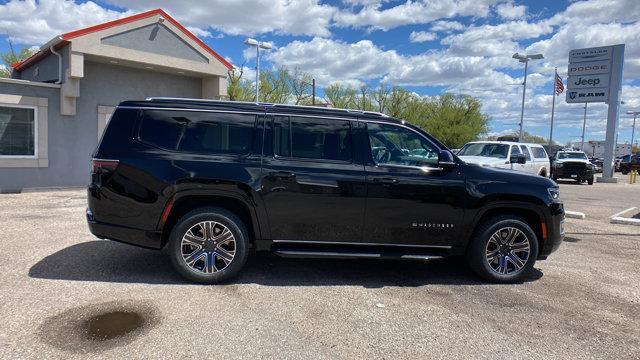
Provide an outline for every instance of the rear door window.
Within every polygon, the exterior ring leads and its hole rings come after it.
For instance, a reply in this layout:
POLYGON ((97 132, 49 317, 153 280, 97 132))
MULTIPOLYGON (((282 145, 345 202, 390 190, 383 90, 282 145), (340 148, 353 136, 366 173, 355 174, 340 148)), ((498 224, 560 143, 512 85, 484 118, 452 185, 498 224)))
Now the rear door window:
POLYGON ((321 119, 313 118, 278 116, 274 118, 274 155, 286 157, 340 161, 352 161, 352 145, 350 120, 321 119))
POLYGON ((256 116, 251 114, 179 111, 145 110, 138 134, 139 140, 154 146, 170 150, 208 154, 248 154, 251 149, 256 116))

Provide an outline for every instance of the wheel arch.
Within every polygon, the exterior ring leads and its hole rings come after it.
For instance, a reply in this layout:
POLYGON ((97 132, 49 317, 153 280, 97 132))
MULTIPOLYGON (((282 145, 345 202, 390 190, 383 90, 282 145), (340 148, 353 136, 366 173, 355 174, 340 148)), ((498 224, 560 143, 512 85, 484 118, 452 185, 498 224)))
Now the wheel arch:
MULTIPOLYGON (((543 212, 539 205, 526 202, 496 202, 485 205, 476 215, 469 229, 467 238, 470 240, 478 227, 489 219, 496 216, 503 215, 514 215, 524 220, 533 230, 536 235, 538 241, 539 249, 541 249, 548 235, 547 222, 543 212)), ((472 241, 468 241, 465 247, 465 251, 471 242, 472 241)))
POLYGON ((253 245, 256 239, 262 238, 261 230, 265 227, 260 225, 260 220, 255 208, 250 199, 242 195, 228 192, 207 191, 203 193, 199 192, 192 192, 176 193, 167 203, 165 207, 165 212, 168 211, 165 221, 161 220, 160 228, 161 232, 161 247, 164 247, 173 228, 181 217, 193 210, 198 208, 209 207, 218 207, 232 212, 242 220, 247 230, 249 237, 249 242, 253 245))

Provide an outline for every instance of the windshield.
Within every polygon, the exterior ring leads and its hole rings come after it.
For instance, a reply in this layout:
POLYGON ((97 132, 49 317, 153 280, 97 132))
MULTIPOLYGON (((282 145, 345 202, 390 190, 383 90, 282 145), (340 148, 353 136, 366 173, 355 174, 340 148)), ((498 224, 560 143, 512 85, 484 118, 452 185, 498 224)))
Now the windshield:
POLYGON ((506 159, 508 154, 509 149, 509 145, 505 144, 485 143, 469 143, 464 146, 457 154, 459 156, 479 156, 506 159))
POLYGON ((576 159, 587 160, 587 156, 583 153, 577 152, 559 152, 557 158, 560 159, 576 159))

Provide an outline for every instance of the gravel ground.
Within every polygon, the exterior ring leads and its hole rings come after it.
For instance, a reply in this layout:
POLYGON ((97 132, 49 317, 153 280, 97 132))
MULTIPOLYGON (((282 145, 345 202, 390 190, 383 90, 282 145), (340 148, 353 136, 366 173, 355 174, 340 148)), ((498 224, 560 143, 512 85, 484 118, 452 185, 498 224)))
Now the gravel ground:
POLYGON ((231 284, 215 286, 190 285, 174 274, 161 253, 93 238, 87 229, 84 217, 86 203, 84 190, 68 190, 0 195, 0 241, 4 250, 0 253, 0 358, 165 358, 208 357, 245 358, 505 358, 515 359, 560 358, 639 358, 640 347, 640 227, 608 224, 608 216, 632 206, 640 206, 640 184, 629 185, 623 176, 620 184, 585 185, 561 183, 561 194, 567 209, 586 212, 587 220, 566 219, 567 242, 547 260, 536 263, 536 270, 520 285, 494 285, 482 283, 457 259, 427 263, 341 260, 288 260, 266 255, 252 256, 244 273, 231 284), (131 332, 115 338, 87 331, 106 314, 115 314, 131 332))

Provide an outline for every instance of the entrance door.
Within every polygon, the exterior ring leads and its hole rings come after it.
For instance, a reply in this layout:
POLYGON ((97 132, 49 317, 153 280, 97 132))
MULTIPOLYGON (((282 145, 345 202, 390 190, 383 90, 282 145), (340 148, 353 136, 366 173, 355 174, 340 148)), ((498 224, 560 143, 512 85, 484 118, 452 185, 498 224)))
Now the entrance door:
POLYGON ((271 239, 281 241, 324 242, 359 242, 361 237, 366 191, 364 166, 354 160, 352 128, 356 126, 356 121, 297 116, 273 116, 265 134, 265 141, 261 189, 268 216, 271 239))
POLYGON ((407 127, 392 124, 374 123, 367 123, 367 130, 371 151, 371 163, 365 166, 367 173, 367 202, 363 242, 367 243, 430 246, 450 246, 458 241, 464 214, 465 191, 463 175, 459 166, 444 170, 437 167, 439 152, 439 148, 421 134, 407 127))

